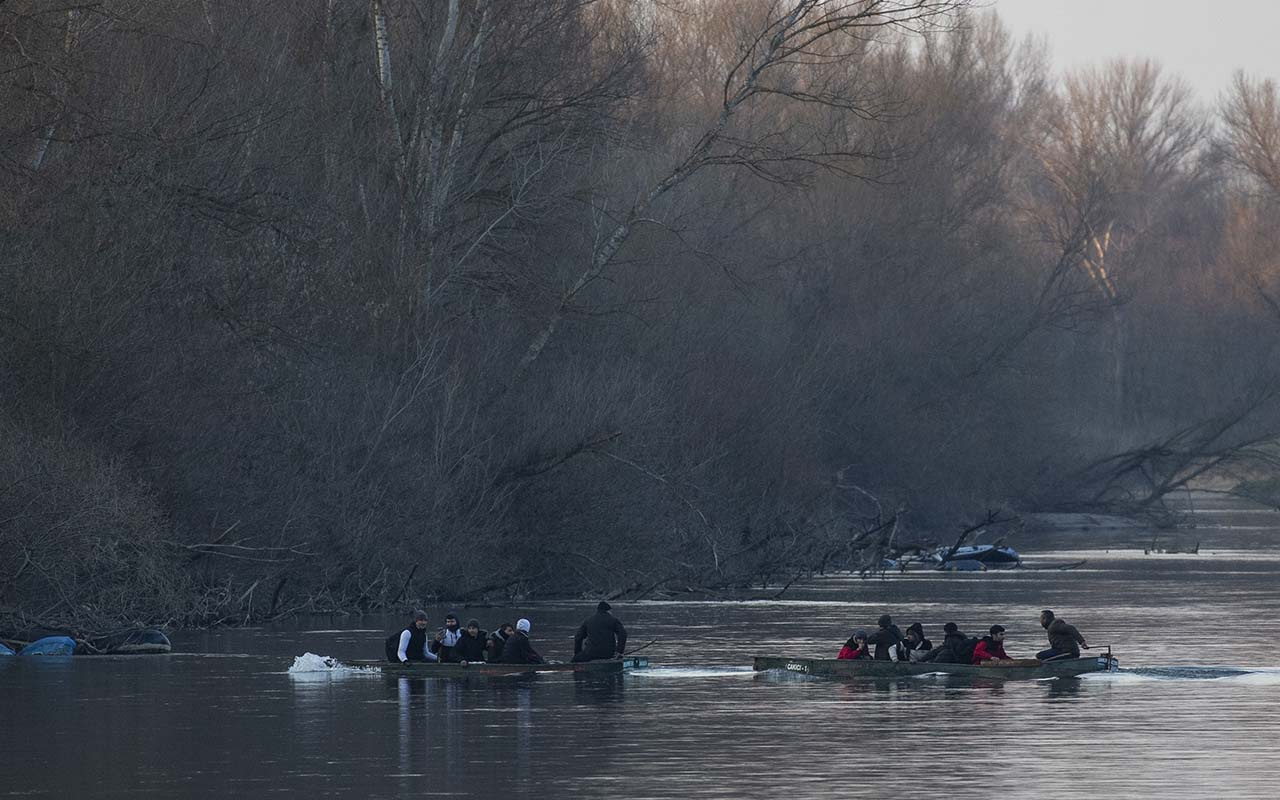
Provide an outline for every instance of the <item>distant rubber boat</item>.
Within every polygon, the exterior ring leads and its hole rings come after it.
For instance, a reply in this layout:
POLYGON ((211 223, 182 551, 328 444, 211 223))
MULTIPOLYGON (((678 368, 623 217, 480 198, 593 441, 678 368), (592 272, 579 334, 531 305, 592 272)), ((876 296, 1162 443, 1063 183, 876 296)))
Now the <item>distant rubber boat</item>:
POLYGON ((986 544, 959 547, 948 556, 951 548, 944 548, 937 551, 937 556, 942 562, 942 568, 946 569, 949 564, 962 561, 977 562, 987 566, 1015 566, 1021 562, 1020 554, 1011 547, 986 544))
POLYGON ((493 676, 562 672, 607 674, 648 667, 648 659, 641 657, 625 657, 621 659, 600 660, 596 661, 540 664, 510 664, 479 662, 465 664, 457 663, 415 662, 395 663, 376 659, 343 661, 345 665, 367 668, 376 668, 388 673, 402 674, 417 677, 461 677, 474 675, 493 676))
POLYGON ((775 670, 806 675, 839 678, 892 678, 941 673, 965 677, 1011 679, 1037 679, 1063 677, 1075 677, 1083 674, 1118 670, 1118 660, 1108 653, 1102 656, 1073 659, 1060 659, 1043 662, 1033 659, 1022 659, 989 662, 978 665, 943 663, 913 663, 863 659, 855 660, 792 658, 776 656, 756 656, 753 661, 753 669, 758 672, 775 670))
MULTIPOLYGON (((171 643, 162 631, 155 629, 131 629, 89 639, 80 639, 61 633, 46 635, 50 631, 38 630, 7 634, 1 637, 12 644, 19 655, 118 655, 163 654, 171 652, 171 643)), ((15 652, 0 643, 0 656, 15 652)))
POLYGON ((76 641, 69 636, 47 636, 31 642, 22 647, 19 653, 19 657, 52 656, 73 656, 76 646, 76 641))
POLYGON ((12 656, 16 655, 16 652, 7 646, 0 642, 0 657, 7 656, 12 656))

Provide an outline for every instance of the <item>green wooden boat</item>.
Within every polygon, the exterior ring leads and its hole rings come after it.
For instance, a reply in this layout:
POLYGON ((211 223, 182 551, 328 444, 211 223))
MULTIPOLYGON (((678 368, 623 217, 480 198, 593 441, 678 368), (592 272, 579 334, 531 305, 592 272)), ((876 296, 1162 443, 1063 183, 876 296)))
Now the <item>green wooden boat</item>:
POLYGON ((418 662, 396 663, 373 659, 344 661, 349 666, 379 669, 384 672, 417 677, 445 678, 449 677, 518 675, 532 673, 576 673, 609 674, 648 667, 647 657, 625 657, 620 659, 601 660, 575 663, 571 662, 539 664, 513 664, 474 662, 465 664, 459 663, 418 662))
POLYGON ((1105 654, 1094 657, 1070 659, 1058 659, 1042 662, 1035 659, 1018 659, 1007 661, 993 661, 978 665, 946 663, 911 663, 860 659, 854 660, 795 658, 772 656, 756 656, 752 667, 757 671, 779 670, 789 673, 838 678, 892 678, 941 673, 969 678, 1034 679, 1075 677, 1087 673, 1118 670, 1118 661, 1108 650, 1105 654))

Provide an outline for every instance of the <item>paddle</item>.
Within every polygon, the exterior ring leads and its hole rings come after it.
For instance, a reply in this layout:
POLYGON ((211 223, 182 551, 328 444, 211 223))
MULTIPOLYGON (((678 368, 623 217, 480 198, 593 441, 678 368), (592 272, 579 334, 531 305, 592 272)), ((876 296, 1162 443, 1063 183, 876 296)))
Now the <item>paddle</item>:
POLYGON ((623 656, 629 656, 646 648, 656 643, 659 640, 654 639, 641 646, 628 650, 623 653, 623 656))

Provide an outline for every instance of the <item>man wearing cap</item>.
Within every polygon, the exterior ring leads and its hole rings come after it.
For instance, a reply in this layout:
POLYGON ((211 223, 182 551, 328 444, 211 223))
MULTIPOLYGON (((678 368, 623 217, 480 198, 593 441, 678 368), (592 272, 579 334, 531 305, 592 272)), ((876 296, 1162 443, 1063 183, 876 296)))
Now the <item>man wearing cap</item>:
POLYGON ((423 611, 419 610, 414 612, 412 624, 398 634, 393 634, 386 640, 386 655, 389 661, 404 663, 413 662, 433 662, 438 660, 437 656, 429 650, 427 636, 427 614, 423 611))
POLYGON ((529 619, 521 618, 516 624, 515 632, 508 638, 503 647, 497 663, 510 664, 540 664, 547 662, 532 648, 529 637, 531 626, 529 619))
POLYGON ((997 624, 990 627, 989 635, 980 639, 974 650, 971 663, 976 665, 991 660, 1011 660, 1010 656, 1004 650, 1003 643, 1005 636, 1005 628, 997 624))
POLYGON ((486 632, 481 629, 478 619, 469 619, 462 635, 452 650, 463 663, 482 662, 486 659, 487 652, 486 643, 486 632))
POLYGON ((621 622, 611 614, 611 606, 607 601, 601 601, 597 606, 596 612, 579 626, 574 638, 574 655, 571 661, 580 662, 609 659, 622 656, 625 651, 627 632, 621 622))

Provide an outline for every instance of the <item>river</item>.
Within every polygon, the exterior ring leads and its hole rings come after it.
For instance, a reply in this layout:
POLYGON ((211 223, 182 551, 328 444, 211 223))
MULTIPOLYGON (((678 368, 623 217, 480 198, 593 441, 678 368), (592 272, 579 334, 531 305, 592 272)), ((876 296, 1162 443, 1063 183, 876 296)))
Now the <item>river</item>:
MULTIPOLYGON (((780 599, 743 602, 618 602, 614 608, 651 660, 651 668, 620 676, 548 675, 440 680, 401 678, 325 665, 321 658, 374 658, 397 618, 309 618, 270 628, 175 633, 173 656, 0 660, 3 723, 0 727, 0 797, 480 797, 581 798, 886 797, 900 793, 973 797, 1060 793, 1123 798, 1274 798, 1280 790, 1280 659, 1274 652, 1280 636, 1280 515, 1199 499, 1194 530, 1177 532, 1177 542, 1200 542, 1199 554, 1142 554, 1154 534, 1139 529, 1061 530, 1013 541, 1034 564, 1087 560, 1079 569, 968 574, 907 573, 874 580, 832 575, 791 590, 780 599), (970 632, 1003 623, 1011 655, 1028 655, 1044 646, 1036 613, 1049 606, 1080 628, 1095 647, 1112 645, 1123 670, 1079 679, 1018 682, 955 681, 939 677, 849 682, 750 672, 751 654, 833 655, 853 627, 869 627, 886 610, 902 625, 919 619, 936 641, 948 619, 970 632)), ((503 619, 531 618, 535 645, 551 659, 568 657, 573 629, 592 602, 455 609, 489 627, 503 619)), ((438 623, 446 608, 428 611, 438 623)))

